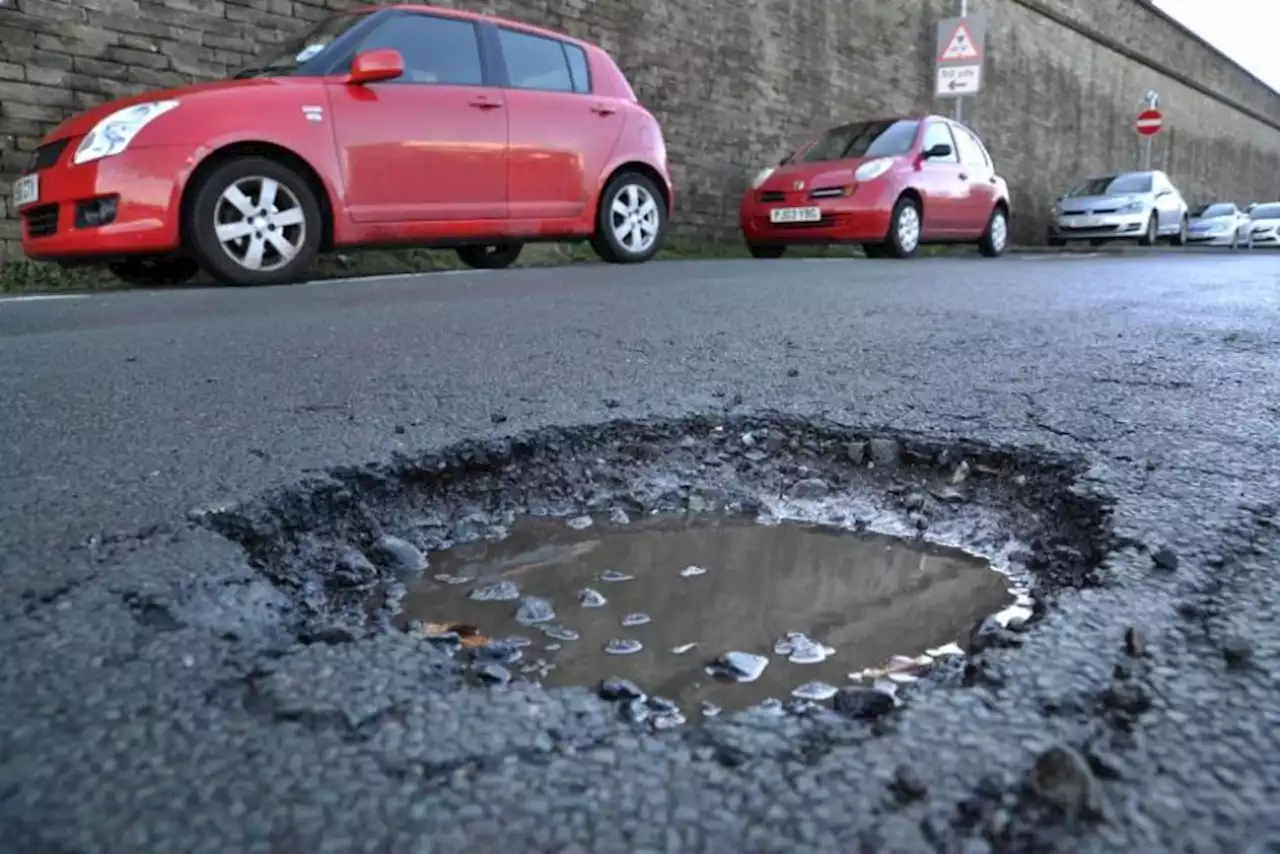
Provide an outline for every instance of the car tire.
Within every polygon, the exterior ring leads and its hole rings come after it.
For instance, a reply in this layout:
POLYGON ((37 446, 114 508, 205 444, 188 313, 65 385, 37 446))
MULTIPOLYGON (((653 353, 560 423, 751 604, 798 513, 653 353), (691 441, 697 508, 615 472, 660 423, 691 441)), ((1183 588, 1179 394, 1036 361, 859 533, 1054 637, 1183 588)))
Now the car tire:
POLYGON ((1188 241, 1188 220, 1186 216, 1183 216, 1180 222, 1179 231, 1170 238, 1171 245, 1179 247, 1186 245, 1188 241))
POLYGON ((767 244, 760 244, 748 243, 747 248, 750 255, 755 259, 770 260, 782 258, 787 249, 787 245, 767 244))
POLYGON ((184 228, 187 244, 201 267, 217 280, 229 284, 247 286, 289 283, 303 279, 321 249, 324 223, 318 199, 306 180, 294 170, 277 160, 259 156, 234 158, 214 168, 197 186, 184 228))
POLYGON ((1152 214, 1148 221, 1145 232, 1139 239, 1139 245, 1147 247, 1156 245, 1158 237, 1158 228, 1156 215, 1152 214))
POLYGON ((871 259, 884 259, 886 256, 886 250, 883 244, 864 244, 861 248, 866 258, 871 259))
POLYGON ((199 272, 199 266, 194 260, 184 257, 161 257, 139 256, 108 265, 108 270, 124 283, 133 287, 147 288, 176 286, 184 284, 194 278, 199 272))
POLYGON ((522 251, 524 243, 513 243, 470 245, 456 248, 456 252, 460 261, 467 266, 474 269, 503 269, 509 267, 515 263, 522 251))
POLYGON ((1007 247, 1008 237, 1008 220, 1006 210, 1001 206, 997 206, 992 212, 987 227, 978 244, 980 253, 985 257, 996 258, 1002 255, 1007 247))
POLYGON ((604 189, 598 206, 595 231, 591 239, 591 245, 599 257, 607 263, 642 263, 651 259, 660 251, 665 240, 667 228, 667 211, 662 194, 652 180, 640 172, 628 171, 615 176, 604 189), (639 240, 631 240, 633 233, 639 240))
POLYGON ((891 215, 889 230, 884 243, 884 247, 887 257, 898 259, 906 259, 915 255, 919 248, 922 222, 919 204, 909 197, 902 197, 896 202, 891 215))

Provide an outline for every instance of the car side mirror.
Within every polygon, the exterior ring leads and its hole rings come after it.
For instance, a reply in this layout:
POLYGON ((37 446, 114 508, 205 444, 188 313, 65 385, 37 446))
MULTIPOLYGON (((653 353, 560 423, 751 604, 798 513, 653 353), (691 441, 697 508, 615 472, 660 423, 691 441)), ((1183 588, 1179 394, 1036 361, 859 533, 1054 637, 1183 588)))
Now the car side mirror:
POLYGON ((944 143, 937 143, 932 146, 923 152, 923 159, 943 158, 951 156, 953 150, 951 145, 944 143))
POLYGON ((346 81, 349 85, 362 85, 394 79, 404 75, 404 62, 400 52, 394 49, 377 49, 358 54, 352 62, 346 81))
POLYGON ((1156 193, 1156 198, 1162 198, 1172 194, 1172 190, 1167 189, 1163 189, 1156 193))

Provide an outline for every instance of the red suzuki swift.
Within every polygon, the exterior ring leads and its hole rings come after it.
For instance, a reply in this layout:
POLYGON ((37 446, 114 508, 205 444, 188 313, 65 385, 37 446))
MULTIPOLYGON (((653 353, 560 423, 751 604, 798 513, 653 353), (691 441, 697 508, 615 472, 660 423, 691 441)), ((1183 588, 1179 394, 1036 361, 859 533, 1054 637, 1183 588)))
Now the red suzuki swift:
POLYGON ((14 190, 25 252, 31 258, 62 263, 106 262, 123 279, 137 283, 177 283, 203 269, 224 282, 249 285, 302 279, 319 252, 340 247, 410 245, 454 248, 465 264, 486 269, 510 265, 528 241, 587 239, 606 262, 642 262, 656 255, 664 240, 673 195, 662 131, 611 58, 596 46, 516 23, 426 6, 388 6, 334 16, 263 64, 223 81, 124 99, 87 111, 59 125, 44 140, 14 190))
POLYGON ((915 254, 921 243, 976 243, 984 256, 999 256, 1006 248, 1010 207, 1006 181, 996 174, 990 155, 978 137, 962 125, 938 116, 857 122, 833 128, 803 146, 775 167, 762 170, 744 195, 740 207, 740 225, 750 252, 757 258, 780 258, 789 244, 860 243, 869 257, 905 258, 915 254))

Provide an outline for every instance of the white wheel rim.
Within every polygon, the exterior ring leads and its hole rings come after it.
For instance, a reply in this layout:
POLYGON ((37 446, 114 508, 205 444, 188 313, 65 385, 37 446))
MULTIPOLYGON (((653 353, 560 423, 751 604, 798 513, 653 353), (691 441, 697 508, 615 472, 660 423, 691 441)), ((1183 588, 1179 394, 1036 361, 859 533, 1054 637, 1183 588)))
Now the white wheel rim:
POLYGON ((998 252, 1003 250, 1007 236, 1007 224, 1004 215, 1000 212, 996 212, 991 225, 991 242, 994 249, 998 252))
POLYGON ((897 225, 897 235, 899 244, 903 251, 910 252, 914 250, 919 242, 920 230, 920 224, 919 215, 914 206, 907 205, 902 208, 899 214, 897 225))
POLYGON ((299 254, 306 240, 307 226, 305 213, 296 195, 286 186, 274 179, 261 176, 240 178, 224 190, 216 205, 214 216, 216 238, 226 254, 240 267, 257 272, 270 272, 285 267, 299 254))
POLYGON ((660 213, 657 203, 646 188, 637 184, 626 184, 616 193, 610 207, 610 226, 616 240, 624 249, 633 254, 640 254, 651 248, 657 239, 660 225, 660 213))

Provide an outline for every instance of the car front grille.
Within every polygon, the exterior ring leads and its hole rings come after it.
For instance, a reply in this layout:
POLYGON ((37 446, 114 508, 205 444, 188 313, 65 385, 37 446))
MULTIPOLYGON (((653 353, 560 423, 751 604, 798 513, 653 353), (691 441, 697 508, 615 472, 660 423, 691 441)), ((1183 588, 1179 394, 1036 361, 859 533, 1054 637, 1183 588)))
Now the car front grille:
POLYGON ((49 204, 31 208, 23 212, 23 217, 26 221, 28 234, 34 238, 50 237, 58 232, 59 204, 49 204))
POLYGON ((762 202, 780 202, 785 201, 785 193, 778 191, 764 191, 759 194, 759 200, 762 202))
POLYGON ((31 173, 36 172, 53 167, 57 164, 70 142, 70 138, 65 138, 40 146, 34 151, 29 159, 26 172, 31 173))

